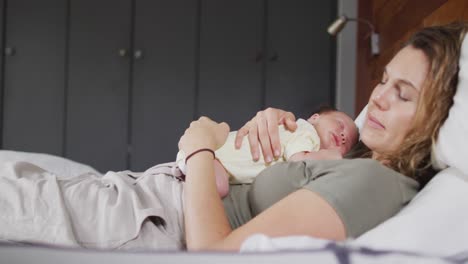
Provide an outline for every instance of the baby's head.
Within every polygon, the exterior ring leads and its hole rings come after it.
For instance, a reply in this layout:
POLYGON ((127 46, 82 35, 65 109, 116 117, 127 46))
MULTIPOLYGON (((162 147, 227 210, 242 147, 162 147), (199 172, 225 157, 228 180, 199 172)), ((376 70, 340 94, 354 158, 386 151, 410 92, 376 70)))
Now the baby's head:
POLYGON ((331 107, 322 107, 306 121, 310 123, 314 126, 320 138, 320 149, 338 149, 342 155, 348 152, 357 142, 359 137, 358 133, 358 129, 353 120, 346 114, 331 107))

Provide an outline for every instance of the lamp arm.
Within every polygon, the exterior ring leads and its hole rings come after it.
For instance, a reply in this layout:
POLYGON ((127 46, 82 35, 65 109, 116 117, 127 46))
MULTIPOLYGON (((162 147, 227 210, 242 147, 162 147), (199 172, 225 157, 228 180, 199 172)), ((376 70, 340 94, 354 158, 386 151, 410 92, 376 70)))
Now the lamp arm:
POLYGON ((371 31, 370 33, 363 38, 367 39, 370 35, 371 54, 374 55, 378 55, 380 52, 380 38, 379 34, 375 32, 375 27, 369 20, 361 18, 350 18, 345 15, 341 15, 333 24, 329 26, 328 30, 329 34, 334 35, 336 35, 344 26, 348 21, 360 22, 361 23, 367 24, 371 31))
POLYGON ((354 21, 364 23, 368 25, 374 34, 375 30, 375 27, 369 20, 360 18, 347 18, 348 21, 354 21))

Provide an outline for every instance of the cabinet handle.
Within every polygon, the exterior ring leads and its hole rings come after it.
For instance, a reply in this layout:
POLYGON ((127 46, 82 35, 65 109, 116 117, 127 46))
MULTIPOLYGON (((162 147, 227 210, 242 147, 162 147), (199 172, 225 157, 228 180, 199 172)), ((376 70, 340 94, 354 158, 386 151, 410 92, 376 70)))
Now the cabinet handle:
POLYGON ((254 62, 257 63, 258 63, 263 60, 264 56, 263 57, 263 52, 259 51, 258 51, 253 59, 254 62))
POLYGON ((13 47, 6 47, 4 51, 4 54, 7 56, 14 56, 16 52, 15 48, 13 47))
POLYGON ((119 49, 118 53, 120 57, 126 57, 128 54, 128 50, 123 48, 121 49, 119 49))
POLYGON ((278 61, 279 57, 279 56, 277 52, 274 52, 272 56, 270 57, 270 61, 274 62, 278 61))
POLYGON ((137 59, 141 59, 143 57, 143 53, 142 50, 136 50, 134 53, 134 58, 137 59))

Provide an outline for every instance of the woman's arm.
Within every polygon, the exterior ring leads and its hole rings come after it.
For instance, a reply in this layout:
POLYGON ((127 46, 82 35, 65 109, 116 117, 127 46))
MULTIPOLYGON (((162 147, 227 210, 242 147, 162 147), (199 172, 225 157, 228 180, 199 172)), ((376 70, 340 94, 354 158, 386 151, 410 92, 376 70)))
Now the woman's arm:
MULTIPOLYGON (((184 211, 186 235, 187 246, 189 250, 203 249, 224 237, 231 231, 223 206, 216 189, 213 158, 213 154, 207 151, 203 151, 194 155, 187 160, 187 170, 184 201, 184 211)), ((223 145, 229 132, 229 127, 224 123, 218 124, 205 117, 202 117, 197 121, 192 122, 179 141, 179 149, 183 150, 188 156, 196 151, 200 149, 210 149, 214 151, 223 145)))
POLYGON ((200 250, 208 248, 224 238, 232 231, 225 212, 223 205, 216 188, 212 153, 206 152, 197 154, 187 162, 187 171, 185 193, 185 213, 186 240, 188 250, 200 250))
POLYGON ((248 136, 252 157, 255 162, 259 159, 259 143, 266 161, 271 163, 273 156, 277 158, 281 155, 281 147, 278 130, 278 124, 284 124, 285 128, 291 131, 295 131, 297 127, 294 114, 280 109, 268 108, 266 110, 260 111, 255 116, 241 128, 237 131, 235 143, 236 148, 240 148, 243 138, 248 136))

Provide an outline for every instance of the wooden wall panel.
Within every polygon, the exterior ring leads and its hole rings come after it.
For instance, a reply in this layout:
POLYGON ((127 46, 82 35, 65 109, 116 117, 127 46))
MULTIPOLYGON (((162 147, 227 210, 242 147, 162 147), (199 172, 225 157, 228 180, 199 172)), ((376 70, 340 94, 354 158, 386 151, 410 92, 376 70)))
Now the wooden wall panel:
POLYGON ((358 114, 366 104, 373 88, 379 81, 383 68, 399 50, 412 33, 425 26, 439 25, 448 23, 459 20, 468 20, 468 1, 464 0, 359 0, 358 16, 369 20, 376 26, 376 30, 380 35, 380 54, 377 56, 371 56, 370 51, 370 41, 366 37, 369 28, 364 24, 359 24, 358 29, 357 73, 356 106, 356 114, 358 114))
MULTIPOLYGON (((356 74, 357 72, 356 81, 356 94, 355 98, 356 102, 355 105, 356 113, 356 117, 362 109, 366 104, 368 100, 370 93, 372 89, 371 82, 371 65, 374 61, 371 55, 371 51, 368 36, 369 28, 365 25, 358 24, 357 37, 357 45, 356 74)), ((358 11, 358 17, 366 19, 371 20, 372 15, 374 10, 373 9, 372 0, 359 0, 358 11)), ((379 1, 383 2, 384 0, 379 1)))
POLYGON ((423 26, 428 26, 438 24, 445 24, 451 22, 455 20, 461 20, 465 21, 468 20, 468 0, 452 0, 449 1, 423 20, 423 26))
POLYGON ((394 43, 402 38, 408 30, 418 27, 421 23, 421 20, 431 14, 436 9, 448 0, 424 0, 424 2, 417 0, 389 0, 385 3, 392 3, 392 5, 386 4, 379 14, 374 14, 373 19, 376 23, 377 30, 383 33, 381 36, 381 48, 384 50, 393 47, 394 43))

